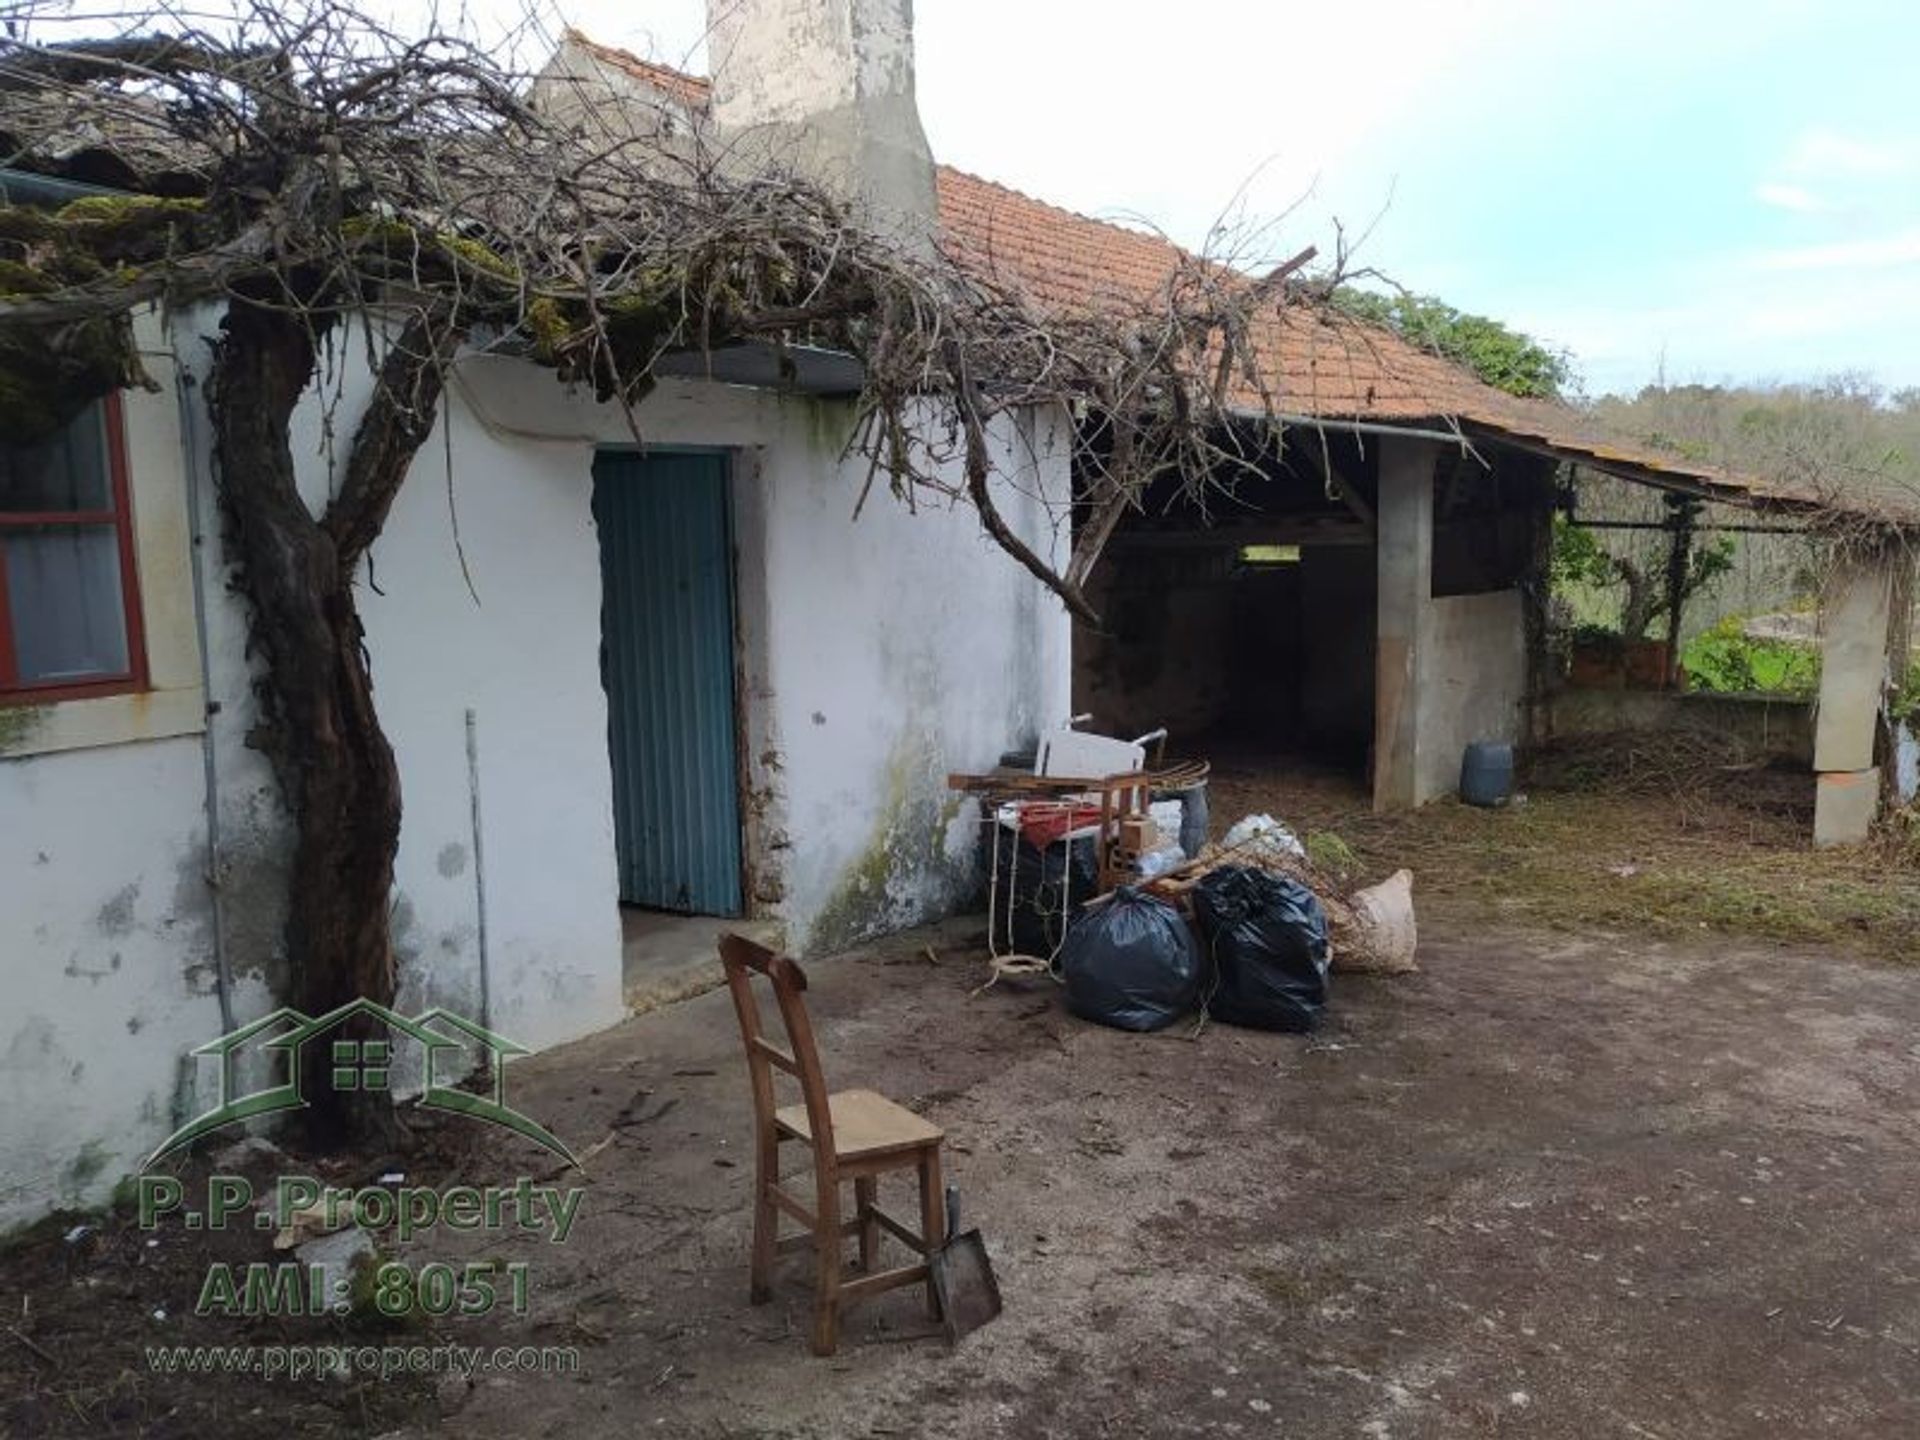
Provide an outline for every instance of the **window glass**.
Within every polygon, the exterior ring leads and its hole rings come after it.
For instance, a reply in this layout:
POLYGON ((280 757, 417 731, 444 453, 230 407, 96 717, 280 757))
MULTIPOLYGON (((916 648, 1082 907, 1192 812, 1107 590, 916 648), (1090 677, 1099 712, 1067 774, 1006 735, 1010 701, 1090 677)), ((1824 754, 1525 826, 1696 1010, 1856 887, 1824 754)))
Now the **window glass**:
POLYGON ((19 684, 28 685, 60 684, 123 675, 130 670, 117 529, 112 524, 39 526, 0 530, 19 684))
POLYGON ((112 493, 102 406, 94 404, 62 432, 38 444, 24 447, 0 446, 0 513, 61 513, 106 511, 112 508, 112 493))
POLYGON ((113 396, 92 405, 61 433, 32 446, 0 446, 0 702, 75 688, 86 694, 143 684, 131 555, 132 537, 119 449, 108 441, 120 412, 113 396))

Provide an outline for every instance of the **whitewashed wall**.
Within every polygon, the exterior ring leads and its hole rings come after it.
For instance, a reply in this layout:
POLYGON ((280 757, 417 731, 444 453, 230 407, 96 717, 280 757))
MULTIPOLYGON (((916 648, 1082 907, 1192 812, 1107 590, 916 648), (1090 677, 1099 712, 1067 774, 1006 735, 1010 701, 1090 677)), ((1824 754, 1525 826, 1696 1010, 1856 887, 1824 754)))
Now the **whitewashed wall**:
MULTIPOLYGON (((477 717, 494 1028, 530 1047, 552 1046, 621 1017, 621 961, 604 692, 599 679, 600 575, 590 501, 595 446, 634 443, 624 417, 516 361, 469 361, 372 554, 361 596, 379 707, 401 767, 405 813, 394 893, 403 1011, 434 1003, 477 1010, 476 906, 465 717, 477 717)), ((733 451, 755 913, 784 921, 791 947, 814 952, 944 912, 972 883, 973 816, 944 789, 947 770, 990 765, 1003 748, 1068 714, 1068 620, 1043 589, 984 539, 969 508, 905 510, 881 490, 850 524, 865 463, 845 458, 846 408, 696 382, 663 385, 641 411, 647 441, 733 451)), ((71 702, 15 719, 0 734, 0 1021, 0 1230, 61 1206, 98 1204, 162 1137, 206 1104, 213 1078, 184 1056, 223 1029, 216 988, 199 681, 191 605, 158 605, 190 576, 185 454, 204 467, 205 415, 177 406, 172 387, 127 409, 151 650, 165 655, 170 688, 150 703, 71 702)), ((242 608, 230 594, 203 475, 204 600, 220 842, 220 921, 239 1022, 267 1012, 286 976, 281 923, 286 825, 265 761, 244 742, 254 720, 242 608)), ((1020 480, 1002 491, 1010 519, 1033 544, 1054 548, 1048 504, 1066 496, 1066 439, 1052 422, 1006 427, 994 439, 1020 480)), ((296 449, 311 502, 323 502, 330 469, 318 405, 303 413, 296 449)), ((350 374, 334 405, 333 433, 350 436, 365 387, 350 374)), ((182 327, 177 350, 190 370, 205 369, 205 327, 182 327)), ((171 381, 167 353, 157 349, 149 367, 171 381)))
MULTIPOLYGON (((1059 603, 985 538, 970 506, 922 503, 916 515, 889 497, 883 478, 856 524, 850 521, 868 467, 844 453, 852 418, 847 406, 693 381, 664 383, 640 411, 642 435, 648 444, 712 447, 733 452, 739 607, 748 693, 742 696, 752 769, 748 827, 758 913, 785 920, 789 947, 811 954, 950 909, 972 882, 973 812, 944 788, 947 771, 989 766, 1014 742, 1067 719, 1070 702, 1069 621, 1059 603)), ((635 443, 619 412, 535 379, 517 362, 479 358, 465 367, 452 412, 456 466, 471 448, 513 464, 513 436, 569 437, 577 467, 590 465, 593 446, 635 443)), ((1065 545, 1051 525, 1067 494, 1067 438, 1061 421, 1035 418, 997 431, 1002 506, 1018 532, 1048 554, 1065 545)))
POLYGON ((1474 741, 1518 743, 1521 737, 1526 671, 1523 598, 1518 589, 1431 599, 1423 634, 1416 699, 1418 722, 1416 804, 1458 791, 1465 748, 1474 741))
MULTIPOLYGON (((187 1051, 221 1033, 207 861, 207 819, 203 737, 206 708, 195 614, 188 479, 170 343, 156 319, 145 316, 135 328, 146 368, 161 389, 122 396, 151 689, 142 694, 0 710, 0 1094, 0 1230, 53 1208, 98 1203, 159 1139, 198 1109, 187 1051)), ((233 987, 237 1006, 259 1007, 268 992, 255 973, 233 987)), ((238 663, 219 666, 230 682, 238 663)))

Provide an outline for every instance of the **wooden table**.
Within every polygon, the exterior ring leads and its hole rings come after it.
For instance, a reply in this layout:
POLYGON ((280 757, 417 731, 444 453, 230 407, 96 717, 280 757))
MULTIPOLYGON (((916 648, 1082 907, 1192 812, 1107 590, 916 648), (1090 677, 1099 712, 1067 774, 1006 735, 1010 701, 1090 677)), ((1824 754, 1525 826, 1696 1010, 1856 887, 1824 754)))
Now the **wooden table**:
POLYGON ((1157 792, 1181 792, 1205 783, 1210 773, 1209 762, 1194 760, 1162 761, 1153 768, 1101 777, 1042 776, 1003 767, 983 774, 948 774, 948 788, 980 797, 988 823, 998 823, 998 809, 1002 804, 1047 800, 1098 803, 1100 811, 1096 844, 1100 894, 1125 881, 1130 873, 1118 864, 1118 842, 1121 820, 1148 817, 1152 796, 1157 792))

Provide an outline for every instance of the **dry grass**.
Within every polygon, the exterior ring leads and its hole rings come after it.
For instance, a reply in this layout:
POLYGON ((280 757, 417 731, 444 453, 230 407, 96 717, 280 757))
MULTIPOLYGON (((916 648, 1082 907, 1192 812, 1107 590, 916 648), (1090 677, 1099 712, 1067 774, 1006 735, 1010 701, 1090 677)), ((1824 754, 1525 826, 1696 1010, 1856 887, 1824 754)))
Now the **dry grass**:
POLYGON ((1683 776, 1649 755, 1625 771, 1605 756, 1591 764, 1562 756, 1533 780, 1522 804, 1488 812, 1447 799, 1410 814, 1375 816, 1351 777, 1294 765, 1216 764, 1212 801, 1216 831, 1252 810, 1272 813, 1297 829, 1318 852, 1332 849, 1331 836, 1351 847, 1350 883, 1367 883, 1402 865, 1414 870, 1420 917, 1458 927, 1495 920, 1555 929, 1628 931, 1666 937, 1705 932, 1833 946, 1907 963, 1920 960, 1920 831, 1900 828, 1862 850, 1815 852, 1809 846, 1812 778, 1715 764, 1683 776))

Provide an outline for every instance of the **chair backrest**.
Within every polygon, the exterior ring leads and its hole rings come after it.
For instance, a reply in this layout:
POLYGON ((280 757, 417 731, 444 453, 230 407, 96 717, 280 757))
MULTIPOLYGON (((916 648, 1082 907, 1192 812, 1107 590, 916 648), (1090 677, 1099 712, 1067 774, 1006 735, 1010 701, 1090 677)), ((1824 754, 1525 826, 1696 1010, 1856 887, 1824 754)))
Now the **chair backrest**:
POLYGON ((829 1164, 834 1153, 828 1094, 819 1061, 811 1023, 802 998, 808 982, 797 962, 736 934, 725 934, 719 940, 719 950, 741 1030, 750 1072, 757 1130, 764 1136, 772 1134, 776 1105, 773 1072, 776 1068, 795 1077, 806 1105, 817 1165, 829 1164), (784 1048, 766 1035, 754 986, 755 974, 770 982, 788 1044, 784 1048))

